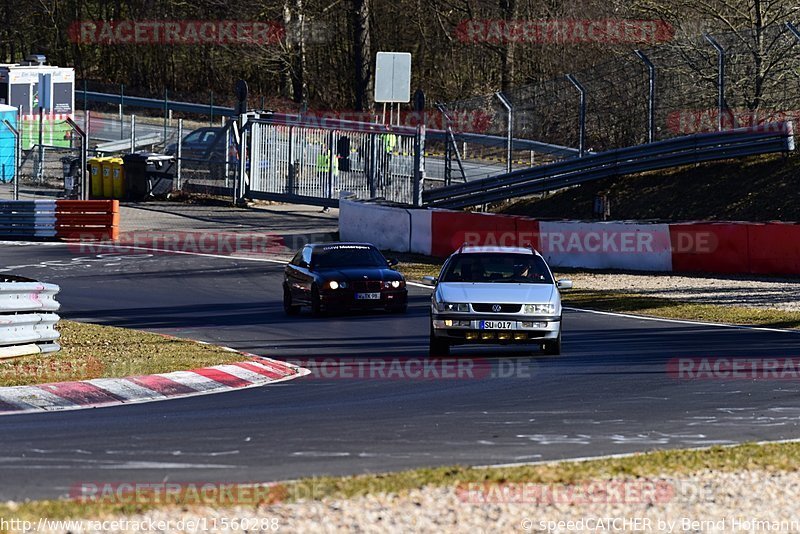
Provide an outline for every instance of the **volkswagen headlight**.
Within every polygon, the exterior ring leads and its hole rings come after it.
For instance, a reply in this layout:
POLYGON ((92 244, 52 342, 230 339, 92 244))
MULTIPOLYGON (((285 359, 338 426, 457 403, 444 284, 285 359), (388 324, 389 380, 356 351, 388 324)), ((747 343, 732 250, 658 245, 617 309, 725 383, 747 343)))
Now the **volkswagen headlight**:
POLYGON ((545 304, 524 304, 524 313, 530 315, 551 315, 555 313, 555 305, 551 303, 545 304))
POLYGON ((465 303, 455 303, 441 302, 437 302, 436 305, 437 310, 441 312, 470 312, 469 304, 465 303))

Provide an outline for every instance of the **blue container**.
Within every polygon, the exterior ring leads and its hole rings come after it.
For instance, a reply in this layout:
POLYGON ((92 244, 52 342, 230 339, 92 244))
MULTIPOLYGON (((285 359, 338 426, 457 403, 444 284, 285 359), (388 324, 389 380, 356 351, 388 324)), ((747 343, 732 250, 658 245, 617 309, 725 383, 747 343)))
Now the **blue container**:
POLYGON ((15 162, 15 140, 14 136, 7 126, 3 122, 4 118, 16 129, 17 127, 17 116, 18 110, 12 106, 4 105, 0 105, 0 182, 8 182, 12 181, 14 176, 16 167, 15 162))

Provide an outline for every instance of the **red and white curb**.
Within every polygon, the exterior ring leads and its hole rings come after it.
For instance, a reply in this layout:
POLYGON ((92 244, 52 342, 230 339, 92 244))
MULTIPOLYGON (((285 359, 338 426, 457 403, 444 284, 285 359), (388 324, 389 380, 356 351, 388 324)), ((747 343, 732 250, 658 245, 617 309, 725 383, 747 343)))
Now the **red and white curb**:
POLYGON ((70 410, 167 400, 177 398, 204 395, 267 385, 290 380, 310 374, 309 370, 288 363, 249 354, 240 353, 250 358, 245 361, 191 370, 121 378, 103 378, 80 381, 54 383, 26 386, 0 387, 0 415, 70 410))

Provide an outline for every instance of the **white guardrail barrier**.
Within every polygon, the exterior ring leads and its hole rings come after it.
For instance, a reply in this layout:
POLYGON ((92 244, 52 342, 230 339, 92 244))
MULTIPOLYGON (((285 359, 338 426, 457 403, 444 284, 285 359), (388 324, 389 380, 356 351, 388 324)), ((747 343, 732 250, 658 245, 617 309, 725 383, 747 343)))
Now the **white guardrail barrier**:
POLYGON ((55 313, 61 307, 55 297, 60 290, 59 285, 42 283, 22 277, 0 275, 0 360, 10 358, 41 353, 56 352, 61 348, 57 341, 61 334, 55 328, 60 317, 55 313))

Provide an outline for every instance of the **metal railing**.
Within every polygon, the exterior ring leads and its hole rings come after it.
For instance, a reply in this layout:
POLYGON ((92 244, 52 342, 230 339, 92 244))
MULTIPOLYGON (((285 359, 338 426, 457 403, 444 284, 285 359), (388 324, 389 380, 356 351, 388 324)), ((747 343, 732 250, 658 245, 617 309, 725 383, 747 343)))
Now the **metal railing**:
POLYGON ((792 122, 779 122, 752 128, 747 128, 711 133, 698 134, 589 155, 579 158, 522 170, 464 184, 423 191, 423 203, 431 207, 460 208, 494 202, 562 188, 611 176, 642 172, 707 161, 795 150, 792 122))
POLYGON ((59 286, 16 276, 0 275, 0 360, 34 354, 54 352, 60 350, 60 346, 57 342, 60 336, 55 327, 60 318, 55 312, 61 307, 55 297, 60 290, 59 286))
POLYGON ((269 114, 247 122, 246 140, 249 186, 245 196, 258 199, 306 201, 324 205, 337 205, 341 192, 348 192, 365 199, 379 198, 400 203, 414 204, 415 193, 420 189, 421 173, 415 171, 415 156, 419 142, 415 130, 407 128, 389 128, 376 124, 339 121, 329 124, 308 124, 299 117, 280 114, 269 114))

